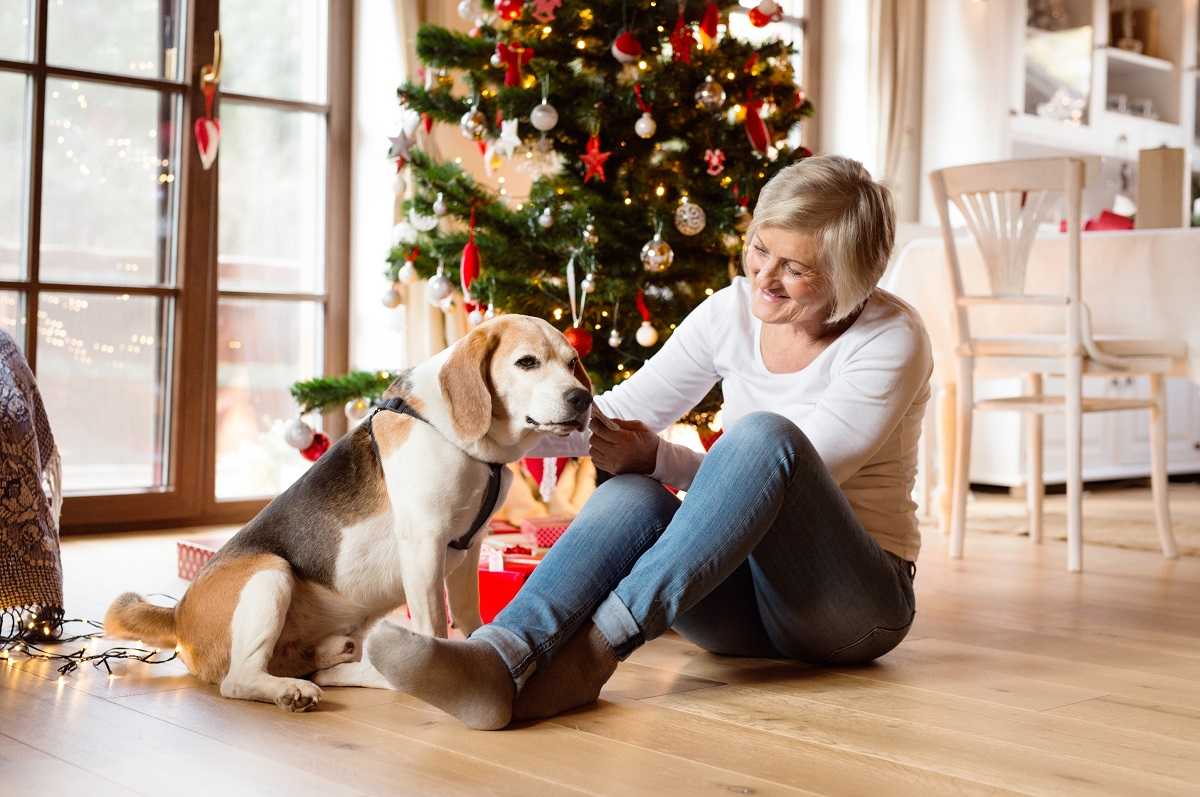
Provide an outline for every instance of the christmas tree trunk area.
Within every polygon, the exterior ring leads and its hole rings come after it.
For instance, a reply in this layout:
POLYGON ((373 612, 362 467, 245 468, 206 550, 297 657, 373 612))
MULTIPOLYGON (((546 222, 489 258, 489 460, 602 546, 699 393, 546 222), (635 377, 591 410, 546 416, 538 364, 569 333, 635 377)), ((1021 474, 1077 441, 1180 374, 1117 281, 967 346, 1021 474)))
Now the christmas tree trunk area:
MULTIPOLYGON (((738 274, 744 233, 760 188, 779 170, 811 154, 800 145, 800 121, 814 112, 794 78, 795 51, 783 39, 797 21, 787 19, 773 0, 749 10, 750 23, 782 37, 756 46, 729 35, 728 14, 745 12, 736 2, 697 0, 463 0, 458 11, 474 27, 464 33, 426 24, 417 33, 417 51, 423 63, 419 79, 398 88, 403 122, 388 151, 397 173, 397 190, 407 196, 387 261, 385 305, 399 305, 404 284, 428 278, 426 299, 446 310, 461 301, 473 324, 502 312, 541 316, 563 330, 579 352, 598 393, 626 379, 660 347, 687 313, 738 274), (435 160, 424 145, 435 125, 452 124, 477 145, 482 166, 488 173, 507 161, 534 177, 528 196, 495 195, 458 164, 435 160)), ((368 402, 380 396, 393 375, 388 372, 357 372, 293 385, 302 412, 332 409, 361 398, 368 402)), ((687 417, 690 422, 707 423, 721 403, 718 388, 687 417)))

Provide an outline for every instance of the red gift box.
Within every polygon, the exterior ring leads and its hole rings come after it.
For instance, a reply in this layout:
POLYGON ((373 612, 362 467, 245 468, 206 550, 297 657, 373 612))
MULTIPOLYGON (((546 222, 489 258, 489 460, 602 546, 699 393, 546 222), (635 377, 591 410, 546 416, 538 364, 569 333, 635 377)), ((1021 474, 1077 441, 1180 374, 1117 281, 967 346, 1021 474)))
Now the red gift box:
POLYGON ((533 537, 538 547, 545 548, 551 547, 567 530, 573 518, 568 516, 547 516, 543 517, 527 518, 521 522, 521 531, 533 537))
POLYGON ((194 579, 200 571, 216 554, 219 549, 229 540, 232 535, 221 535, 187 540, 181 540, 177 542, 177 571, 180 578, 190 581, 194 579))
POLYGON ((483 623, 490 623, 494 618, 516 595, 542 558, 522 546, 511 546, 504 552, 495 549, 489 552, 486 548, 480 561, 479 572, 479 591, 480 615, 483 623))

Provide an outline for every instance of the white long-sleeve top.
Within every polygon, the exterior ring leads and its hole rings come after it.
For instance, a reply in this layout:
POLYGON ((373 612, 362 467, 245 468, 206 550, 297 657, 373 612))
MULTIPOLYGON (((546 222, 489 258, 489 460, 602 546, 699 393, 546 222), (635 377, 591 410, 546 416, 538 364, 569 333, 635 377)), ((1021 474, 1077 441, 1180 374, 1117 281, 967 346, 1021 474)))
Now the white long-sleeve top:
MULTIPOLYGON (((742 417, 756 411, 770 411, 787 417, 805 433, 842 489, 862 525, 884 549, 910 561, 916 558, 921 545, 911 493, 915 482, 918 439, 928 398, 932 361, 928 337, 916 311, 897 297, 877 288, 858 318, 804 369, 790 373, 768 372, 761 355, 761 322, 750 312, 750 281, 740 276, 689 314, 656 355, 627 380, 594 400, 608 417, 640 421, 660 433, 699 402, 719 379, 723 382, 723 426, 732 427, 742 417)), ((688 489, 705 455, 661 439, 653 478, 681 489, 688 489)), ((531 454, 535 456, 586 456, 591 432, 584 432, 545 441, 531 454)))

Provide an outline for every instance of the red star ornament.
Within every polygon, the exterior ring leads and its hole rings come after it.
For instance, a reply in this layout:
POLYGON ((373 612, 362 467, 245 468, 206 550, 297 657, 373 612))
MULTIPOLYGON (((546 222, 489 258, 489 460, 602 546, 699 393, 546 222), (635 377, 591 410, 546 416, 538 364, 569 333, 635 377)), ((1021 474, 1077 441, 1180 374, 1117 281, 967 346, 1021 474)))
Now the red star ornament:
POLYGON ((593 177, 597 177, 602 182, 606 181, 604 170, 604 165, 607 159, 611 156, 612 152, 601 152, 600 147, 600 142, 598 134, 593 134, 588 140, 586 152, 580 156, 581 160, 587 168, 584 177, 584 183, 588 182, 593 177))

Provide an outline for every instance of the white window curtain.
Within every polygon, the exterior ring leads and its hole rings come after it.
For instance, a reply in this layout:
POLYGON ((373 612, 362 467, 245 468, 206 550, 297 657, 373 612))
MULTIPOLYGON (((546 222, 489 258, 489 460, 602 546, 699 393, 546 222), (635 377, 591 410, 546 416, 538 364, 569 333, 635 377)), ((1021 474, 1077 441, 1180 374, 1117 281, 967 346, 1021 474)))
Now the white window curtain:
POLYGON ((916 221, 918 217, 921 172, 920 165, 920 140, 922 109, 923 60, 922 55, 925 12, 925 0, 872 0, 870 23, 870 106, 876 129, 876 163, 880 165, 880 175, 893 190, 899 222, 916 221))

